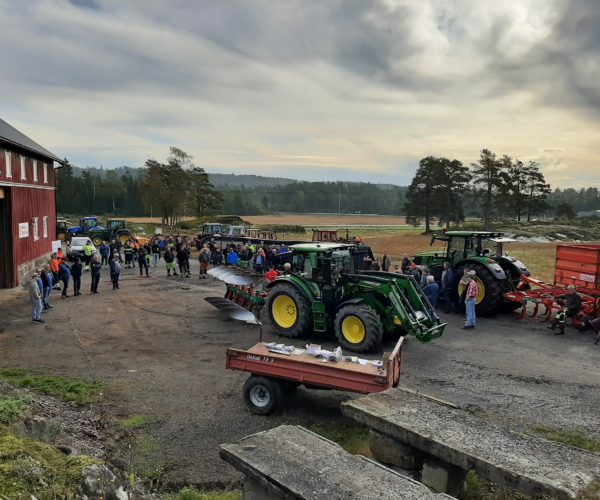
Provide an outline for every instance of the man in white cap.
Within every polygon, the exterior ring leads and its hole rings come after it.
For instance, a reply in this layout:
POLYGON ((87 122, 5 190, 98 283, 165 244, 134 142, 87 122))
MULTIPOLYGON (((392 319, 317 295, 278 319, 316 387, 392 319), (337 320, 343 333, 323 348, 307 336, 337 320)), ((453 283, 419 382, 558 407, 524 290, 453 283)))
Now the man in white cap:
POLYGON ((38 283, 38 279, 40 278, 40 275, 37 271, 32 274, 31 280, 29 284, 29 290, 30 298, 32 302, 32 322, 36 324, 45 323, 41 320, 42 304, 42 292, 38 283))

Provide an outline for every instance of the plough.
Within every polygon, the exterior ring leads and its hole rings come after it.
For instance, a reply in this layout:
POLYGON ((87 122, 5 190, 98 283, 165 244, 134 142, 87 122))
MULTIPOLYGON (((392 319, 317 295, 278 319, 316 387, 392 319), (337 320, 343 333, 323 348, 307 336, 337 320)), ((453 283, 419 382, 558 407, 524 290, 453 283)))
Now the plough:
MULTIPOLYGON (((516 319, 523 319, 530 317, 542 316, 542 321, 547 322, 551 321, 553 313, 563 308, 562 298, 567 292, 566 286, 552 284, 527 276, 523 275, 515 290, 504 293, 504 299, 508 302, 521 304, 521 309, 516 319), (533 303, 533 309, 527 306, 533 303)), ((582 307, 577 317, 573 318, 573 324, 577 327, 583 326, 586 317, 596 317, 600 312, 600 291, 582 287, 576 285, 576 291, 581 296, 582 307)))

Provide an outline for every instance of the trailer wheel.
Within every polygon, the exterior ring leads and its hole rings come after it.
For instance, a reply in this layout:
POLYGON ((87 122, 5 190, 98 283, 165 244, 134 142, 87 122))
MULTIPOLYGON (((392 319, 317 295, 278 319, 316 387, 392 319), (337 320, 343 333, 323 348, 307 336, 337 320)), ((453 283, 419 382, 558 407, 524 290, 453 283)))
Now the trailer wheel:
POLYGON ((273 285, 268 294, 266 302, 266 306, 271 323, 275 331, 280 335, 294 338, 308 335, 312 331, 313 325, 313 316, 309 301, 306 297, 293 286, 285 283, 273 285))
POLYGON ((373 309, 365 305, 350 304, 340 308, 335 317, 335 334, 341 346, 349 350, 361 353, 367 352, 380 345, 383 335, 383 329, 380 318, 373 309))
POLYGON ((94 236, 92 239, 92 243, 97 247, 101 246, 103 243, 103 238, 100 236, 94 236))
POLYGON ((243 388, 243 394, 244 400, 247 406, 253 413, 261 415, 267 415, 271 413, 281 405, 282 399, 282 388, 278 381, 270 378, 260 376, 252 375, 246 381, 243 388))

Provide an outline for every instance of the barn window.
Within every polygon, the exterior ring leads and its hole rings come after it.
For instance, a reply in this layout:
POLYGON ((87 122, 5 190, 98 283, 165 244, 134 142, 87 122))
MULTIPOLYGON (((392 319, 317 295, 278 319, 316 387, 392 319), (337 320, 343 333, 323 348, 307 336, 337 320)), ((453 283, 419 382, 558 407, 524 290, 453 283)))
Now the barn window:
POLYGON ((43 165, 43 180, 44 184, 47 184, 48 182, 48 166, 45 162, 43 165))
POLYGON ((5 159, 6 177, 8 178, 12 178, 12 170, 11 159, 11 155, 10 151, 5 151, 5 159))
POLYGON ((48 236, 48 216, 44 216, 43 219, 43 238, 47 238, 48 236))
POLYGON ((32 229, 34 241, 39 239, 38 221, 38 217, 36 217, 32 219, 32 229))
POLYGON ((25 180, 27 179, 26 174, 26 168, 25 157, 23 156, 20 157, 21 165, 21 180, 25 180))
POLYGON ((33 160, 33 182, 38 182, 38 162, 37 160, 33 160))

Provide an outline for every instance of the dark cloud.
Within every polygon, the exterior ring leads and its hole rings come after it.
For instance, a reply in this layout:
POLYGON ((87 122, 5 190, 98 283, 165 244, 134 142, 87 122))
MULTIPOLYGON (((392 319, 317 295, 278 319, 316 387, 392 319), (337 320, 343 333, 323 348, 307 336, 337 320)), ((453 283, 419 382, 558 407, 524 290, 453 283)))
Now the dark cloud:
POLYGON ((498 83, 494 87, 494 92, 511 91, 518 89, 526 89, 536 92, 540 102, 551 107, 576 107, 597 117, 600 115, 600 71, 600 4, 595 0, 573 0, 558 3, 557 20, 547 37, 531 48, 523 57, 516 60, 507 59, 506 54, 498 47, 494 50, 495 58, 490 64, 490 72, 498 76, 498 83))

